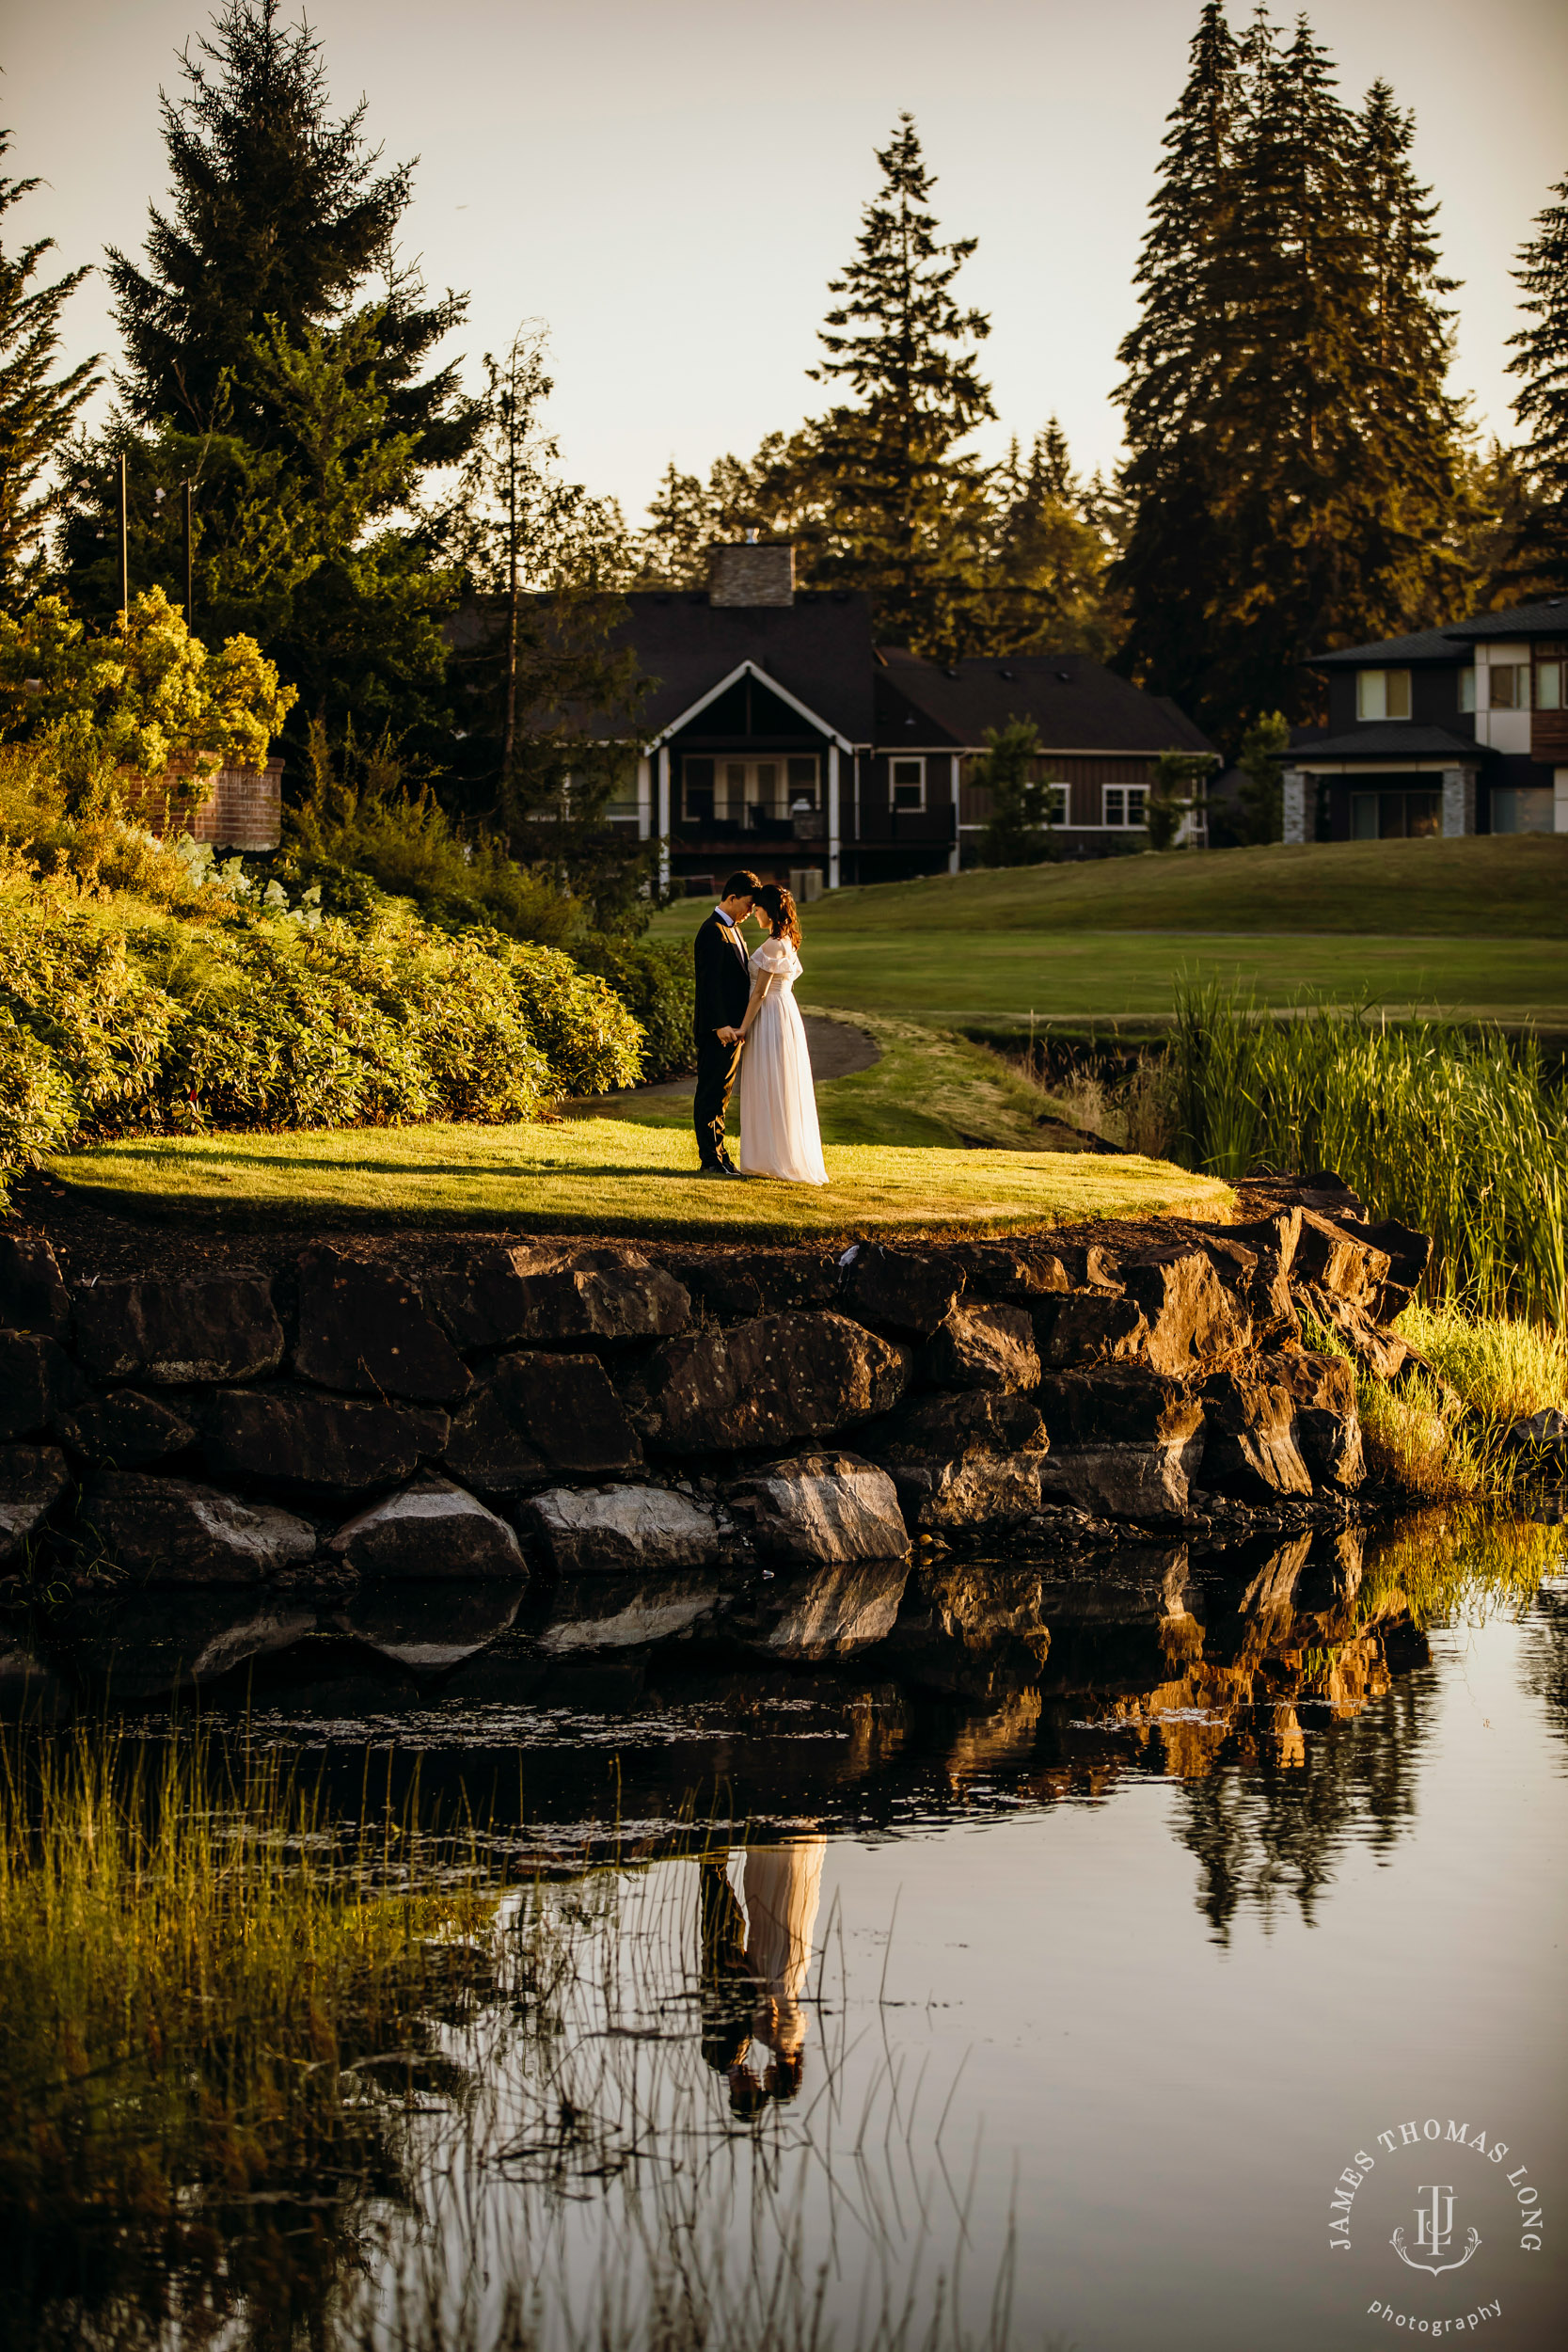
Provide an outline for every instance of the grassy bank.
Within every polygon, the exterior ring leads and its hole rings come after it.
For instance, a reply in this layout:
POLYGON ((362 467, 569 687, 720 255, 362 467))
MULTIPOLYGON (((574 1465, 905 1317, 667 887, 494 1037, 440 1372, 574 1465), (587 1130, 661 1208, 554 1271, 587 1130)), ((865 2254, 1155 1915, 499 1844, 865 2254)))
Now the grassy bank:
POLYGON ((1155 1161, 1070 1153, 857 1146, 828 1147, 828 1187, 700 1181, 689 1127, 666 1131, 603 1118, 542 1126, 422 1125, 365 1133, 260 1134, 119 1142, 50 1160, 49 1173, 71 1189, 129 1214, 198 1218, 234 1231, 255 1223, 277 1229, 413 1225, 748 1238, 845 1235, 879 1230, 996 1232, 1092 1218, 1176 1213, 1224 1217, 1232 1197, 1228 1185, 1155 1161))
MULTIPOLYGON (((1485 840, 1317 845, 1160 857, 1153 854, 938 878, 837 893, 804 909, 805 993, 816 1003, 902 1017, 928 1025, 1026 1030, 1032 1010, 1040 1022, 1165 1024, 1176 982, 1196 970, 1279 1004, 1314 993, 1331 1001, 1381 1003, 1568 1028, 1568 839, 1524 836, 1485 840)), ((703 908, 680 901, 656 917, 655 937, 688 939, 703 908)))

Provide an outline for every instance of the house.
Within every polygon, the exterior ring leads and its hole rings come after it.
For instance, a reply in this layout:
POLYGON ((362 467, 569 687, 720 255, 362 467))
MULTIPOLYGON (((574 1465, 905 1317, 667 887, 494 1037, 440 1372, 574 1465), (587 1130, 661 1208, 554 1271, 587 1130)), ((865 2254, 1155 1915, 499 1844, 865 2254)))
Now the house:
POLYGON ((1212 754, 1212 745, 1172 705, 1145 694, 1083 655, 964 660, 947 668, 875 642, 869 600, 853 591, 796 589, 791 546, 755 541, 710 549, 708 588, 632 593, 622 635, 656 685, 638 716, 643 738, 633 784, 610 818, 661 845, 663 881, 705 892, 738 865, 786 882, 803 900, 833 887, 956 871, 988 820, 989 794, 967 780, 970 763, 985 750, 986 730, 1029 717, 1040 729, 1041 775, 1058 783, 1056 826, 1077 854, 1100 854, 1143 842, 1143 802, 1161 751, 1212 754))
POLYGON ((1286 842, 1568 831, 1568 598, 1481 614, 1456 625, 1318 657, 1310 665, 1328 678, 1329 721, 1325 730, 1295 734, 1282 789, 1286 842))

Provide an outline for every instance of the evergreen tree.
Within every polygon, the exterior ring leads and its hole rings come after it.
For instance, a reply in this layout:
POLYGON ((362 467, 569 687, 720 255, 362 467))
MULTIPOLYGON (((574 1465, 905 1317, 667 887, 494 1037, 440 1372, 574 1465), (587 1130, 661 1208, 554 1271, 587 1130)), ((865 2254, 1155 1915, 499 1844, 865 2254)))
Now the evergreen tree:
POLYGON ((966 651, 1000 655, 1030 651, 1082 651, 1103 660, 1116 644, 1115 612, 1104 586, 1109 544, 1091 516, 1089 496, 1072 469, 1065 435, 1054 417, 1034 439, 1026 460, 1015 437, 991 485, 991 518, 983 571, 984 600, 966 634, 966 651))
POLYGON ((1508 568, 1515 594, 1568 593, 1568 182, 1567 178, 1551 191, 1559 200, 1537 215, 1537 235, 1522 247, 1515 275, 1522 291, 1521 306, 1534 322, 1511 339, 1510 371, 1524 379, 1513 409, 1528 438, 1520 456, 1531 488, 1531 510, 1523 519, 1508 568))
POLYGON ((803 479, 776 478, 771 496, 820 518, 815 543, 808 537, 812 576, 864 588, 875 597, 879 630, 916 650, 949 656, 960 650, 978 593, 986 525, 985 471, 959 446, 994 410, 973 349, 990 330, 982 312, 960 309, 952 288, 976 240, 941 241, 929 200, 934 183, 925 165, 913 119, 905 114, 888 147, 876 152, 884 183, 864 212, 855 257, 829 290, 839 298, 819 334, 825 355, 813 379, 847 389, 858 403, 838 405, 815 426, 800 454, 803 479))
POLYGON ((1264 846, 1282 839, 1282 794, 1284 769, 1291 743, 1291 726, 1281 712, 1274 711, 1262 715, 1252 723, 1243 739, 1238 762, 1244 778, 1239 789, 1246 842, 1264 846))
POLYGON ((1317 716, 1318 686, 1301 666, 1318 647, 1400 633, 1436 619, 1459 593, 1464 511, 1460 412, 1444 387, 1450 343, 1430 200, 1410 168, 1411 123, 1379 84, 1357 117, 1338 103, 1330 61, 1304 18, 1285 49, 1261 8, 1239 45, 1214 0, 1203 11, 1140 270, 1144 316, 1123 347, 1133 526, 1116 576, 1129 596, 1127 660, 1143 682, 1180 700, 1233 743, 1259 714, 1278 707, 1296 720, 1317 716))
POLYGON ((1130 455, 1117 485, 1129 515, 1126 542, 1112 576, 1125 593, 1128 622, 1122 658, 1140 679, 1193 709, 1200 704, 1208 662, 1207 610, 1224 582, 1228 558, 1217 513, 1223 485, 1222 459, 1214 418, 1233 363, 1227 301, 1220 283, 1233 236, 1238 197, 1235 140, 1243 103, 1241 57, 1220 0, 1206 0, 1190 50, 1188 78, 1168 123, 1159 177, 1135 278, 1141 314, 1117 353, 1126 373, 1116 396, 1124 409, 1130 455))
MULTIPOLYGON (((78 411, 98 385, 97 355, 59 375, 54 373, 60 341, 59 323, 66 301, 88 272, 83 266, 46 285, 31 284, 43 255, 53 249, 53 241, 41 238, 9 255, 0 246, 0 609, 16 609, 40 577, 42 534, 62 496, 59 485, 47 484, 48 472, 78 411)), ((18 181, 0 176, 0 217, 39 183, 36 178, 18 181)), ((12 135, 0 129, 0 160, 8 152, 12 135)))
POLYGON ((383 172, 364 137, 365 102, 333 120, 319 40, 305 22, 283 27, 277 0, 224 0, 212 32, 180 56, 186 93, 176 101, 159 93, 173 194, 168 213, 150 208, 145 271, 114 247, 107 267, 126 357, 120 387, 128 415, 143 426, 168 421, 186 431, 207 433, 224 413, 231 429, 263 438, 271 421, 262 394, 247 381, 250 342, 275 320, 290 341, 342 316, 370 278, 384 272, 372 363, 395 430, 413 432, 421 464, 453 463, 467 445, 469 419, 451 367, 420 383, 417 374, 432 348, 466 313, 467 299, 452 294, 427 307, 418 277, 388 265, 397 226, 412 196, 412 163, 383 172))

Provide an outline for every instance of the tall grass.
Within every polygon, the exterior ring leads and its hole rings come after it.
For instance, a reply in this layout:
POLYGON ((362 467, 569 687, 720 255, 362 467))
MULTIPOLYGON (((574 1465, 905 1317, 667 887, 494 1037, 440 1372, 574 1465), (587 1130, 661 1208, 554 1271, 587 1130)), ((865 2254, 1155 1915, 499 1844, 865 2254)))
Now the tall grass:
POLYGON ((1523 1316, 1568 1326, 1568 1103, 1548 1084, 1537 1047, 1430 1020, 1396 1025, 1318 1007, 1280 1019, 1214 983, 1180 986, 1170 1059, 1177 1108, 1177 1155, 1193 1168, 1233 1180, 1258 1173, 1333 1169, 1377 1209, 1433 1236, 1428 1298, 1459 1300, 1478 1313, 1523 1316))

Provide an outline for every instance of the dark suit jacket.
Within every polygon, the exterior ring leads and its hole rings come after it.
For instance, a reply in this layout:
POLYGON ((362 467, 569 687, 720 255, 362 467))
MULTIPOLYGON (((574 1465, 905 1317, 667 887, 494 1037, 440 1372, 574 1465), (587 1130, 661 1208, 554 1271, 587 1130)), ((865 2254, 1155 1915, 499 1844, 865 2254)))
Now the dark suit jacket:
POLYGON ((738 1026, 743 1020, 752 991, 748 958, 737 932, 721 924, 716 914, 710 914, 699 929, 694 941, 695 990, 694 1029, 698 1046, 712 1043, 716 1030, 722 1025, 738 1026))

